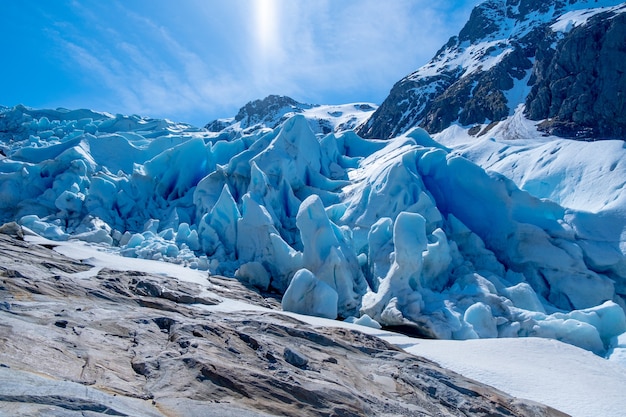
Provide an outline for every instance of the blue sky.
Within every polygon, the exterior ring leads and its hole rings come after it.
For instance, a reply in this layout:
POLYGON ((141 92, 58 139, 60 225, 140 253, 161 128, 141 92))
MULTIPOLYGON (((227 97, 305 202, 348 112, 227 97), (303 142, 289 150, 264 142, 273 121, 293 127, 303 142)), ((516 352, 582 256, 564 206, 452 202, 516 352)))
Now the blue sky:
POLYGON ((361 101, 381 103, 395 82, 427 62, 449 37, 458 33, 477 1, 381 0, 129 0, 121 1, 3 0, 0 18, 0 35, 3 41, 2 63, 0 67, 0 104, 10 106, 21 103, 35 108, 88 108, 115 113, 146 115, 201 125, 216 118, 233 116, 245 102, 272 94, 288 95, 302 102, 321 104, 337 104, 361 101))

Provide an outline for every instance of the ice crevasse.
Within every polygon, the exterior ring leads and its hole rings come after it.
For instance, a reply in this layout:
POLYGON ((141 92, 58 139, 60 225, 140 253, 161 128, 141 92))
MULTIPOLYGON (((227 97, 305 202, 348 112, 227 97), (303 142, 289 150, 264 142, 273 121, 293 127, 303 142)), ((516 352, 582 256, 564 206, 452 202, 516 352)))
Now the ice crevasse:
POLYGON ((351 131, 323 136, 314 134, 303 116, 294 116, 275 129, 260 129, 251 134, 222 136, 171 124, 93 113, 79 120, 52 111, 45 114, 14 107, 3 112, 4 132, 13 130, 12 145, 4 145, 0 168, 0 206, 4 221, 14 220, 51 239, 79 239, 118 247, 123 255, 182 263, 240 279, 263 289, 281 292, 283 309, 332 318, 365 317, 364 322, 401 327, 429 337, 461 339, 491 337, 544 337, 558 339, 601 354, 612 348, 617 336, 625 332, 626 259, 620 237, 612 240, 590 234, 593 216, 568 210, 554 203, 532 197, 501 175, 490 173, 436 145, 424 130, 417 129, 389 141, 364 140, 351 131), (127 153, 107 153, 105 144, 113 142, 127 153), (579 232, 584 219, 585 234, 579 232))

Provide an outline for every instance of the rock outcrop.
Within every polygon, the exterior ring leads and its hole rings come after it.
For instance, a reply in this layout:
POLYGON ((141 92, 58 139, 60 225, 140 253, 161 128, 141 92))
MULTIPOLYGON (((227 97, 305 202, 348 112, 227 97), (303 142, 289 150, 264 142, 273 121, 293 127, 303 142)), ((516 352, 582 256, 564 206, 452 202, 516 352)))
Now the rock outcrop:
POLYGON ((146 273, 93 268, 90 264, 67 259, 50 249, 0 234, 0 411, 12 416, 49 415, 63 416, 98 415, 138 416, 235 416, 242 417, 280 415, 323 416, 387 416, 410 415, 437 416, 564 416, 551 408, 518 399, 443 369, 431 362, 406 353, 377 338, 356 331, 338 328, 317 328, 269 309, 278 303, 244 287, 236 281, 213 277, 207 282, 211 295, 200 286, 146 273), (268 309, 263 312, 219 312, 220 292, 268 309))
POLYGON ((626 137, 626 74, 622 66, 626 59, 626 14, 601 13, 591 18, 588 23, 574 28, 558 42, 554 50, 548 47, 538 49, 537 59, 530 82, 534 85, 526 100, 526 115, 533 120, 545 120, 540 127, 549 133, 565 137, 622 138, 626 137))
MULTIPOLYGON (((356 130, 362 137, 387 139, 403 133, 416 126, 424 127, 429 133, 437 133, 456 123, 469 128, 498 122, 513 114, 518 105, 526 103, 526 116, 533 120, 544 121, 543 129, 565 137, 624 138, 624 95, 626 91, 626 80, 620 66, 625 58, 624 6, 617 6, 586 21, 576 21, 577 27, 554 28, 559 19, 568 19, 566 12, 591 10, 591 15, 598 11, 598 4, 587 0, 546 2, 534 0, 489 0, 477 5, 463 29, 438 51, 431 61, 393 86, 389 95, 369 120, 356 130)), ((613 3, 605 1, 602 6, 613 3)))
POLYGON ((287 96, 270 95, 262 99, 253 100, 241 107, 235 117, 215 120, 205 125, 206 130, 233 138, 243 135, 248 135, 265 128, 274 129, 296 114, 303 114, 307 120, 312 131, 321 135, 326 135, 332 132, 340 132, 356 128, 373 113, 376 107, 368 103, 357 103, 338 105, 322 105, 301 103, 287 96))
POLYGON ((285 115, 290 114, 302 113, 303 110, 314 106, 300 103, 290 97, 275 95, 269 95, 268 97, 249 102, 240 109, 233 120, 218 119, 207 124, 205 128, 210 131, 215 132, 221 131, 232 123, 236 122, 240 123, 241 128, 246 129, 257 125, 261 125, 274 128, 282 122, 285 115))

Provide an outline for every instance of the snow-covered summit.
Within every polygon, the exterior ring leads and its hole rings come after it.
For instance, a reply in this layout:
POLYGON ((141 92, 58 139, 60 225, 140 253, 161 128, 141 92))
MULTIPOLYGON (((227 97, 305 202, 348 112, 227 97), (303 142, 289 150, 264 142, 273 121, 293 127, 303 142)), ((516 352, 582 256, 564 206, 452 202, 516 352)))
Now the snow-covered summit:
POLYGON ((625 44, 626 4, 615 0, 592 1, 588 0, 546 2, 534 0, 489 0, 477 5, 463 29, 438 51, 432 60, 397 83, 375 114, 358 131, 362 136, 374 138, 390 138, 418 125, 433 133, 440 132, 455 123, 484 134, 494 124, 512 115, 520 104, 526 105, 526 117, 538 121, 549 120, 542 129, 567 137, 591 138, 624 137, 625 127, 623 100, 615 99, 617 92, 622 91, 626 81, 618 67, 624 60, 624 53, 619 46, 625 44))
POLYGON ((235 277, 262 289, 284 293, 282 307, 304 313, 345 318, 352 316, 438 338, 514 337, 529 336, 556 338, 603 355, 617 345, 614 337, 626 331, 623 297, 626 293, 626 252, 624 231, 610 228, 603 217, 566 209, 555 203, 535 198, 501 175, 491 174, 435 142, 420 128, 389 141, 363 139, 352 131, 322 135, 311 129, 310 120, 298 113, 273 129, 265 128, 233 137, 164 121, 108 115, 69 121, 67 112, 41 111, 17 107, 1 113, 3 155, 0 159, 0 221, 15 220, 44 237, 59 240, 77 239, 97 243, 124 256, 162 260, 235 277))
POLYGON ((353 129, 364 122, 378 107, 373 103, 355 103, 339 105, 318 105, 301 103, 287 96, 271 95, 266 98, 252 101, 243 106, 234 118, 218 119, 207 124, 205 128, 213 132, 227 133, 234 137, 242 133, 249 134, 257 130, 264 128, 274 129, 289 118, 297 114, 303 115, 307 120, 312 130, 316 133, 324 135, 330 133, 353 129))

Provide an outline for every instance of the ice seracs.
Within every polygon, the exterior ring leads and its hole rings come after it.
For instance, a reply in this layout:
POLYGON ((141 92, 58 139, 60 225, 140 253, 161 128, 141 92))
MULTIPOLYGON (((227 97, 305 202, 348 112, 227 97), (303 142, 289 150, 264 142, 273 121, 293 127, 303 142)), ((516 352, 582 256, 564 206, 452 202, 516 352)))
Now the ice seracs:
POLYGON ((312 272, 304 268, 297 271, 292 278, 290 283, 283 296, 282 302, 282 306, 284 310, 298 313, 333 319, 337 317, 338 294, 333 288, 323 281, 317 278, 312 272))
POLYGON ((421 298, 422 280, 423 253, 426 249, 428 244, 425 229, 426 221, 420 214, 407 212, 403 212, 398 215, 393 230, 394 260, 386 275, 381 281, 376 291, 372 291, 365 297, 362 309, 363 313, 380 322, 390 325, 404 325, 404 316, 411 313, 419 315, 423 307, 423 302, 421 298), (388 308, 397 308, 397 302, 405 309, 406 313, 399 312, 394 314, 388 313, 388 308), (389 305, 392 298, 396 298, 396 303, 389 305))
POLYGON ((338 293, 338 312, 343 318, 357 313, 361 303, 361 297, 365 291, 366 284, 356 256, 344 234, 345 230, 332 223, 328 218, 321 200, 318 196, 312 195, 302 202, 296 221, 303 247, 303 263, 306 268, 314 272, 319 279, 324 282, 338 293))
POLYGON ((2 222, 15 220, 41 235, 56 240, 78 239, 110 246, 126 256, 168 261, 238 278, 259 289, 283 293, 283 309, 326 317, 361 319, 369 325, 402 326, 432 337, 455 339, 534 336, 560 339, 600 354, 619 351, 618 336, 626 330, 624 299, 626 276, 623 235, 608 234, 607 219, 571 209, 532 196, 501 175, 488 172, 444 146, 419 129, 388 141, 364 140, 351 131, 316 135, 303 115, 295 115, 274 129, 265 128, 235 137, 162 122, 106 115, 86 123, 52 113, 13 107, 2 112, 3 134, 2 148, 7 157, 0 160, 0 195, 2 222), (93 153, 90 144, 113 136, 137 150, 124 160, 101 151, 93 153), (154 141, 174 145, 145 158, 154 141))

